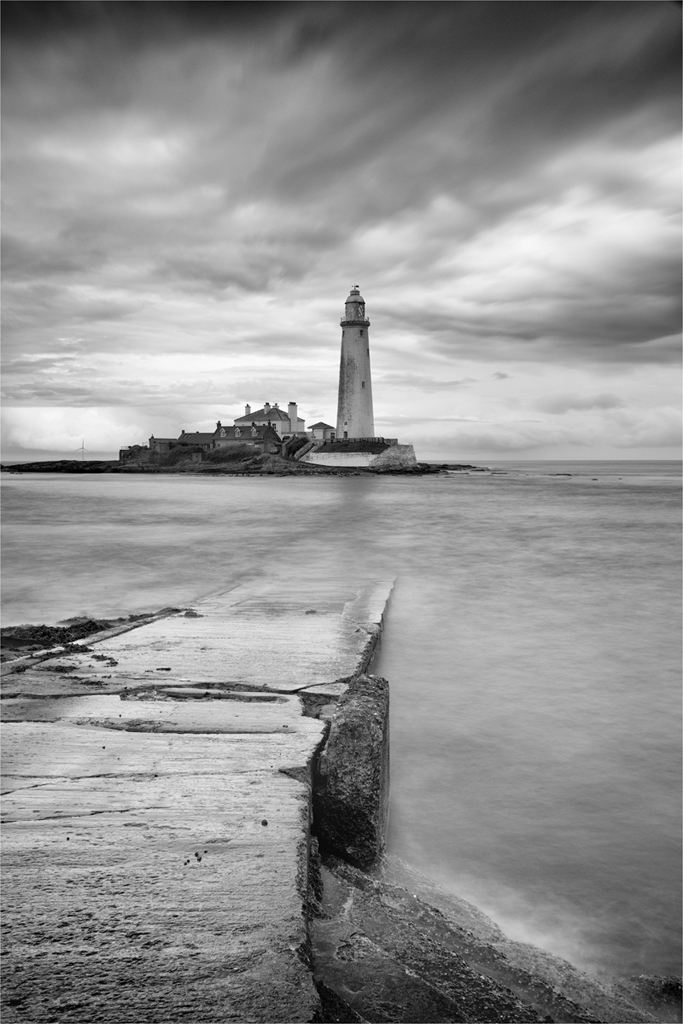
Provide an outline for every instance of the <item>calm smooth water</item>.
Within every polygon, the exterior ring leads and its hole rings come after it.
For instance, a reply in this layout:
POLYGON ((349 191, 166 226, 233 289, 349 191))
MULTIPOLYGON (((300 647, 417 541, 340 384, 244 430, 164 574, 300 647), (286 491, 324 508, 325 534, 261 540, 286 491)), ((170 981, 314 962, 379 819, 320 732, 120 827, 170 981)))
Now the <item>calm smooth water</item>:
POLYGON ((535 942, 594 972, 680 973, 680 463, 501 463, 494 473, 416 478, 237 478, 39 475, 3 478, 5 623, 52 622, 78 614, 108 617, 188 602, 261 574, 283 581, 315 566, 321 575, 397 576, 382 646, 373 670, 390 679, 392 699, 392 768, 391 851, 486 911, 514 938, 535 942))

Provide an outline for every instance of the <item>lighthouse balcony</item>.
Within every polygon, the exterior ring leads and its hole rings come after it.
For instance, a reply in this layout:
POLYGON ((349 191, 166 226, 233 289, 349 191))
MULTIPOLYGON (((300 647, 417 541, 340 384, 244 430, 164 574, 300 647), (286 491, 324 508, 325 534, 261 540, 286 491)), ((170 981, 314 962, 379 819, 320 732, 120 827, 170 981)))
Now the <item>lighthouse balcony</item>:
POLYGON ((381 437, 366 437, 362 438, 352 438, 327 441, 316 449, 316 453, 366 453, 379 454, 388 448, 398 444, 398 439, 389 439, 381 437))
POLYGON ((342 327, 359 325, 360 326, 369 326, 370 324, 369 319, 351 319, 341 318, 340 323, 342 327))

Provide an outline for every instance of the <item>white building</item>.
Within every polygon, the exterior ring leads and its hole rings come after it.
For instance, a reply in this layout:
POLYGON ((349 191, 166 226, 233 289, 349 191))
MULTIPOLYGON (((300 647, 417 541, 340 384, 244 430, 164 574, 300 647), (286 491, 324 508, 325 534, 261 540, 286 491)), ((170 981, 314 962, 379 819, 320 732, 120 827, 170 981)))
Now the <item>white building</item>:
POLYGON ((325 441, 332 440, 336 437, 335 427, 322 421, 318 421, 309 428, 309 432, 316 441, 325 441))
POLYGON ((397 439, 375 437, 368 333, 369 321, 366 317, 364 300, 356 284, 346 300, 344 316, 341 320, 342 332, 336 437, 328 424, 318 423, 311 431, 316 435, 314 444, 304 450, 301 460, 306 463, 345 468, 364 468, 382 471, 411 470, 417 466, 413 445, 398 443, 397 439))
POLYGON ((342 335, 336 436, 338 440, 375 437, 369 346, 369 321, 366 317, 364 300, 355 284, 346 300, 344 316, 341 320, 342 335))
POLYGON ((292 435, 306 436, 305 421, 298 417, 297 402, 288 402, 287 412, 279 408, 278 402, 272 405, 267 401, 263 408, 253 411, 250 405, 246 404, 244 416, 234 419, 234 425, 239 427, 264 426, 272 426, 283 439, 292 435))

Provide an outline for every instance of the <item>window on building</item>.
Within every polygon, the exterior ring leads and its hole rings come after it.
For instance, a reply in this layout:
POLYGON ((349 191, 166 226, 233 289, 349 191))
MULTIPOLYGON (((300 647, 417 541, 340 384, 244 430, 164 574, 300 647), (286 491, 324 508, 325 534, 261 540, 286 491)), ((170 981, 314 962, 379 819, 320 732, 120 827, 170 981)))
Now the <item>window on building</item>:
POLYGON ((366 384, 365 380, 364 382, 363 380, 361 385, 363 389, 364 387, 365 389, 366 384))
POLYGON ((362 328, 360 331, 360 336, 363 336, 364 333, 362 328))
POLYGON ((237 437, 241 436, 241 430, 238 428, 236 428, 235 431, 235 436, 237 437))

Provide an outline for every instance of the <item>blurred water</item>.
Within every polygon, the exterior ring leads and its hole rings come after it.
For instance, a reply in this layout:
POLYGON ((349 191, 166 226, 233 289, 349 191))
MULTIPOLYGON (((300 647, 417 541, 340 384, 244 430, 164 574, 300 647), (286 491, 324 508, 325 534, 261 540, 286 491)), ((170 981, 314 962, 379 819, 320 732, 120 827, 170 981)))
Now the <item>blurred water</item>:
POLYGON ((398 577, 375 670, 390 679, 392 699, 391 851, 489 912, 513 937, 538 943, 590 970, 618 973, 680 973, 680 535, 680 463, 507 463, 494 473, 416 478, 234 478, 114 476, 14 476, 3 479, 4 623, 53 622, 78 613, 106 617, 183 604, 256 575, 271 574, 283 583, 302 570, 328 575, 398 577))

